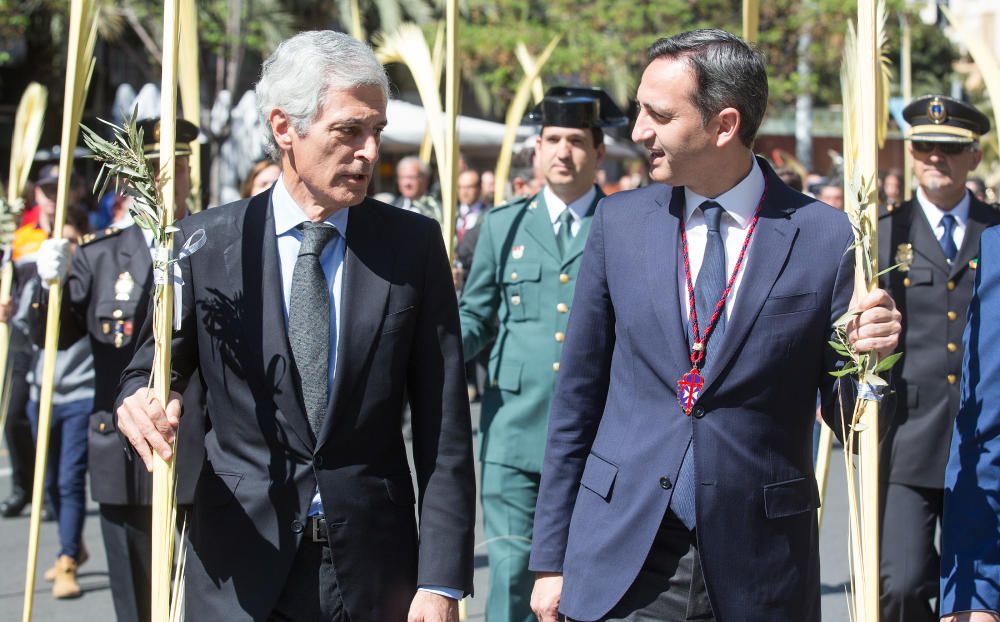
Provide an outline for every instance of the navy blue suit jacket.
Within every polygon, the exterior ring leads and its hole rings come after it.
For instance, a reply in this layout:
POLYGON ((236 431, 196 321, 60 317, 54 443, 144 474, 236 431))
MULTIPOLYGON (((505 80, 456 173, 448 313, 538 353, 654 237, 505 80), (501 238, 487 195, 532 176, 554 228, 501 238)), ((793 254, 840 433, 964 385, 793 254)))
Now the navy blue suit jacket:
POLYGON ((953 433, 945 483, 941 565, 941 615, 968 610, 992 610, 1000 614, 1000 472, 1000 349, 1000 227, 991 227, 982 234, 974 296, 970 306, 964 339, 965 349, 962 380, 962 402, 953 433))
POLYGON ((853 235, 846 215, 790 189, 761 161, 767 184, 766 197, 726 332, 703 370, 706 382, 696 416, 685 417, 676 399, 677 381, 690 367, 678 285, 679 220, 684 208, 683 189, 657 185, 608 197, 597 209, 579 276, 554 399, 534 530, 531 569, 564 573, 561 612, 577 620, 595 620, 611 609, 635 580, 666 512, 688 437, 694 442, 698 544, 708 590, 717 621, 819 620, 819 567, 816 510, 819 504, 810 448, 818 388, 824 393, 832 426, 835 379, 827 373, 838 361, 828 342, 833 322, 847 310, 853 287, 853 235))

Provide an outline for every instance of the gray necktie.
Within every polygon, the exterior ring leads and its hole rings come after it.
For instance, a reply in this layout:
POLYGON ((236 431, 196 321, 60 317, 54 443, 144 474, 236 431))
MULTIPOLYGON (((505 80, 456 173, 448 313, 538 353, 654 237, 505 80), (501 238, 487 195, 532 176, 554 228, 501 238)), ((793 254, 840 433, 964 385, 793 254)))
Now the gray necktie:
MULTIPOLYGON (((701 206, 708 229, 707 241, 701 267, 695 288, 695 295, 699 332, 703 333, 707 329, 716 305, 723 292, 726 281, 726 260, 724 243, 722 239, 720 226, 723 209, 719 204, 713 201, 705 201, 701 206)), ((693 437, 687 445, 678 474, 670 506, 674 513, 688 529, 696 529, 696 515, 693 437)), ((716 345, 720 343, 725 330, 725 314, 723 310, 712 333, 710 344, 716 345)), ((706 357, 710 352, 706 349, 706 357)))
POLYGON ((558 221, 560 225, 556 238, 557 244, 561 257, 564 257, 573 237, 572 229, 573 217, 568 207, 558 216, 558 221))
POLYGON ((314 434, 318 437, 326 410, 329 390, 328 367, 329 362, 331 302, 327 283, 320 261, 320 256, 325 246, 339 232, 334 227, 324 224, 306 222, 299 225, 303 238, 293 272, 289 305, 288 334, 294 362, 298 375, 307 417, 314 434))

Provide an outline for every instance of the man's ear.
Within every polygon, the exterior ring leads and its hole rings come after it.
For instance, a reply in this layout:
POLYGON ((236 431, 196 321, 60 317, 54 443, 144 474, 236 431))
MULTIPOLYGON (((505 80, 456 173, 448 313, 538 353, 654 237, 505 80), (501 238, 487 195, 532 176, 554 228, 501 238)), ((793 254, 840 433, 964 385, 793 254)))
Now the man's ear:
POLYGON ((273 137, 279 147, 283 152, 291 149, 293 138, 293 133, 297 138, 297 133, 288 117, 282 110, 275 108, 270 113, 268 117, 273 137))
POLYGON ((739 111, 731 107, 722 109, 716 116, 716 120, 718 124, 716 136, 717 147, 722 147, 727 145, 734 140, 739 141, 739 131, 741 127, 741 120, 739 111))

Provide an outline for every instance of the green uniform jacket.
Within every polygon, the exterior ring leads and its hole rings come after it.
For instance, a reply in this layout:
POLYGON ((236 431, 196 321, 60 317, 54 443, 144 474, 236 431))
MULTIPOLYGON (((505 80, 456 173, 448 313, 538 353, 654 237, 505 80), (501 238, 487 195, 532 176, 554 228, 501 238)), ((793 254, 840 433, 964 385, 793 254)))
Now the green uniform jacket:
POLYGON ((559 254, 552 223, 542 193, 493 208, 484 217, 470 272, 460 302, 463 348, 468 361, 496 339, 490 354, 487 388, 483 397, 480 427, 480 460, 536 473, 541 471, 548 426, 548 411, 557 373, 578 271, 595 207, 604 194, 598 188, 596 197, 563 258, 559 254))

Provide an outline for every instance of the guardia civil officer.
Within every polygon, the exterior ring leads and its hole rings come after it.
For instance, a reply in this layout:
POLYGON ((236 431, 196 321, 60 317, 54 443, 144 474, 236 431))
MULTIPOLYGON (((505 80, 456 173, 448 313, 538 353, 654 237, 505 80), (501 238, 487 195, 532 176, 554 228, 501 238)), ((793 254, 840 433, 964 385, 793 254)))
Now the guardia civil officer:
MULTIPOLYGON (((60 347, 65 347, 84 336, 90 337, 94 357, 95 379, 94 411, 90 416, 88 468, 90 472, 92 497, 99 503, 103 539, 105 544, 113 599, 118 622, 144 621, 150 618, 151 511, 152 479, 141 461, 127 457, 117 433, 113 406, 120 379, 135 350, 134 336, 148 313, 152 278, 151 235, 133 224, 127 211, 129 198, 118 198, 115 209, 117 219, 112 226, 85 237, 71 263, 65 245, 55 240, 44 243, 39 252, 38 264, 41 280, 65 278, 60 325, 60 347)), ((202 417, 189 417, 181 428, 177 457, 178 501, 181 505, 191 504, 204 457, 202 417)), ((199 129, 188 121, 176 119, 175 219, 185 217, 191 184, 188 156, 199 129)), ((147 160, 156 168, 161 151, 159 118, 140 121, 147 160)), ((200 383, 193 382, 185 394, 185 404, 200 408, 203 402, 200 383)), ((47 295, 34 309, 31 322, 39 329, 45 325, 47 295)))
POLYGON ((548 416, 579 265, 595 208, 604 195, 595 183, 595 173, 605 153, 603 128, 627 125, 628 119, 601 89, 553 86, 527 120, 542 125, 535 147, 535 158, 547 182, 539 193, 493 208, 483 219, 471 269, 460 302, 463 344, 467 361, 476 356, 496 337, 489 359, 488 385, 483 396, 481 425, 482 501, 491 577, 485 617, 492 622, 535 620, 529 602, 534 577, 528 570, 531 534, 548 424, 548 416))
POLYGON ((953 424, 959 408, 963 350, 962 337, 977 270, 980 236, 984 229, 1000 222, 1000 213, 973 197, 966 187, 966 178, 983 158, 978 141, 990 128, 989 119, 970 104, 939 95, 916 98, 902 113, 911 127, 908 139, 917 186, 914 198, 901 204, 882 208, 879 224, 880 266, 900 266, 882 278, 882 287, 889 291, 903 315, 903 332, 898 349, 905 354, 893 373, 900 374, 898 403, 880 460, 884 489, 881 556, 882 622, 925 622, 939 619, 932 600, 938 596, 939 558, 934 539, 942 513, 944 479, 953 424))

